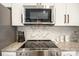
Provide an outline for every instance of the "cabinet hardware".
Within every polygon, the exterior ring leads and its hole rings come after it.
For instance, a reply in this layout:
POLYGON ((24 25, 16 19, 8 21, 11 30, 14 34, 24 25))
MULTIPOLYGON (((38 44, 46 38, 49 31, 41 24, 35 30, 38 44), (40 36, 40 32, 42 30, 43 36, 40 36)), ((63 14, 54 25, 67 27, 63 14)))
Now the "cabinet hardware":
POLYGON ((67 16, 67 23, 69 23, 69 13, 67 16))
POLYGON ((21 13, 21 23, 23 23, 23 15, 21 13))
POLYGON ((66 13, 64 16, 64 23, 66 23, 66 13))

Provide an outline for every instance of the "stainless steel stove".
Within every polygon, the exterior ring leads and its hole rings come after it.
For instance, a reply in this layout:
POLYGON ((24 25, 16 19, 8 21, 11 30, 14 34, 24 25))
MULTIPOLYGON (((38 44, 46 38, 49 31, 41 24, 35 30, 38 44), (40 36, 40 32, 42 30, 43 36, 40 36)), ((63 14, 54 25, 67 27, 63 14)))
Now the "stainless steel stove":
POLYGON ((60 55, 60 51, 58 47, 50 40, 27 40, 27 42, 22 46, 21 47, 17 52, 17 55, 20 56, 59 56, 60 55))

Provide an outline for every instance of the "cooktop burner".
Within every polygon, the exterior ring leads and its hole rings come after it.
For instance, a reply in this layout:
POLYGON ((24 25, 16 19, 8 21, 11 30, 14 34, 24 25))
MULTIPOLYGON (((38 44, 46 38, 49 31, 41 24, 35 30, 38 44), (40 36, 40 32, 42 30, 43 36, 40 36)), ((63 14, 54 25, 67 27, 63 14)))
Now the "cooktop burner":
POLYGON ((24 48, 37 49, 41 49, 54 48, 59 48, 50 40, 27 40, 26 43, 20 48, 24 48))

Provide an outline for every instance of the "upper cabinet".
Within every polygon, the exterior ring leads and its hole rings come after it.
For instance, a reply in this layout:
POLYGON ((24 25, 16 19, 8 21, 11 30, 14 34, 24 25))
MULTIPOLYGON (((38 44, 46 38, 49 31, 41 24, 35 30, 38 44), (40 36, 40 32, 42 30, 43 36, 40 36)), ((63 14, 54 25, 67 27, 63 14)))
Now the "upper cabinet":
POLYGON ((4 5, 6 7, 11 8, 11 17, 12 15, 11 19, 12 17, 11 22, 12 20, 11 25, 14 26, 23 26, 22 18, 23 20, 22 15, 22 4, 20 3, 2 3, 2 5, 4 5))
POLYGON ((65 21, 64 16, 66 15, 65 10, 65 4, 61 4, 63 3, 59 4, 61 3, 57 4, 59 3, 55 4, 55 22, 56 20, 55 25, 59 26, 62 25, 66 25, 64 23, 65 21))
POLYGON ((55 3, 56 12, 56 16, 55 17, 56 21, 55 25, 58 26, 79 26, 79 4, 77 3, 57 3, 56 5, 55 3))
POLYGON ((13 3, 11 4, 2 4, 7 7, 11 7, 12 9, 12 26, 24 26, 23 22, 24 18, 24 14, 25 16, 24 11, 24 6, 26 6, 26 4, 29 8, 29 4, 30 5, 34 7, 34 5, 38 6, 34 8, 39 8, 37 7, 42 8, 49 8, 50 5, 50 9, 51 7, 53 12, 52 13, 52 17, 51 18, 55 20, 53 20, 56 27, 57 26, 79 26, 79 3, 54 3, 56 4, 52 3, 51 4, 39 3, 35 4, 37 3, 25 3, 27 4, 23 3, 24 4, 18 3, 13 3), (53 8, 54 6, 54 10, 53 8))
POLYGON ((78 26, 79 26, 79 3, 73 3, 71 4, 67 4, 68 7, 67 12, 68 10, 67 16, 69 20, 69 25, 78 26))
POLYGON ((3 6, 8 7, 12 7, 12 3, 2 3, 3 6))
POLYGON ((23 22, 22 13, 22 4, 18 4, 14 3, 13 5, 12 3, 12 26, 23 26, 23 22))

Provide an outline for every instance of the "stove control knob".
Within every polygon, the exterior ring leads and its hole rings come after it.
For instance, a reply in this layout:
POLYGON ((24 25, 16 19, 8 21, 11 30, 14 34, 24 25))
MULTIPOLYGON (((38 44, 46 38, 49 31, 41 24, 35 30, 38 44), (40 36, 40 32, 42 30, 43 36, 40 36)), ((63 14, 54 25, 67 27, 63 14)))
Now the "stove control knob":
POLYGON ((19 53, 20 57, 22 54, 23 53, 19 53))

